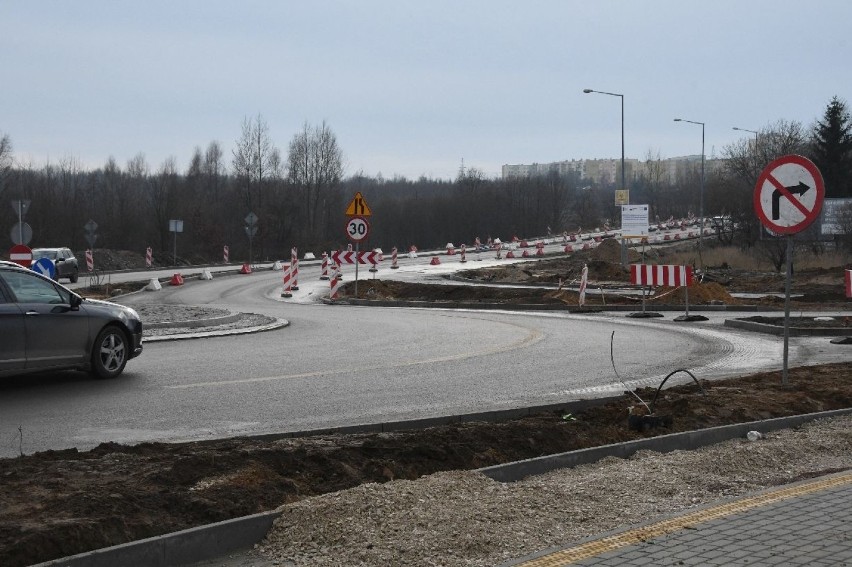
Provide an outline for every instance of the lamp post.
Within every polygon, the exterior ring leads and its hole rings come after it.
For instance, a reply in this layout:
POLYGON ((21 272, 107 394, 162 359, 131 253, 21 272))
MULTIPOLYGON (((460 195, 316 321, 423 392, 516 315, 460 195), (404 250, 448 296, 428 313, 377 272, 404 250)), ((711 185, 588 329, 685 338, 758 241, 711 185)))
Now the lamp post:
POLYGON ((699 244, 699 258, 700 268, 703 269, 703 262, 702 251, 704 224, 704 214, 703 209, 705 174, 705 123, 701 122, 675 118, 674 122, 683 122, 700 125, 702 129, 702 141, 701 164, 700 197, 699 213, 700 217, 699 244))
MULTIPOLYGON (((621 185, 622 190, 627 190, 625 179, 625 174, 624 129, 624 95, 620 94, 594 90, 592 89, 584 89, 583 92, 587 94, 592 93, 602 94, 612 96, 621 97, 621 185)), ((629 203, 629 191, 628 193, 628 205, 629 203)))
POLYGON ((751 133, 755 135, 754 148, 754 152, 755 156, 757 156, 759 133, 760 132, 752 130, 743 128, 736 127, 731 128, 736 131, 743 131, 751 133))

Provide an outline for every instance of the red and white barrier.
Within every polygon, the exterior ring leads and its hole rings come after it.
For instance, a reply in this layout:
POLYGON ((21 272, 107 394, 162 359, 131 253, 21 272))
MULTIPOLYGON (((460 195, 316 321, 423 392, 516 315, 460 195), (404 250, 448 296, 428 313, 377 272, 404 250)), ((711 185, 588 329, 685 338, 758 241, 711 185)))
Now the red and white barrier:
POLYGON ((293 247, 291 250, 291 281, 292 283, 291 288, 294 292, 299 290, 298 283, 298 257, 297 248, 293 247))
POLYGON ((185 285, 184 284, 184 280, 181 274, 179 273, 174 273, 170 281, 170 285, 175 286, 185 285))
POLYGON ((228 262, 229 264, 229 246, 225 245, 223 247, 223 263, 227 264, 228 262))
POLYGON ((630 266, 631 270, 631 283, 637 285, 647 285, 677 287, 692 285, 693 281, 692 266, 670 265, 657 265, 635 264, 630 266))
POLYGON ((342 284, 339 271, 336 266, 332 273, 332 277, 330 283, 330 300, 337 300, 339 297, 339 291, 342 284))
POLYGON ((244 263, 241 268, 239 272, 241 274, 251 274, 252 272, 251 266, 248 263, 244 263))
POLYGON ((439 256, 433 256, 430 262, 430 265, 440 265, 441 263, 439 258, 437 257, 439 256))
POLYGON ((447 249, 447 255, 454 255, 456 254, 455 249, 455 247, 453 243, 448 243, 446 247, 447 249))
POLYGON ((325 252, 323 252, 322 257, 322 268, 320 279, 323 280, 329 280, 328 261, 328 254, 325 252))
MULTIPOLYGON (((581 273, 581 278, 579 288, 579 298, 578 303, 580 307, 584 306, 585 302, 585 298, 588 281, 588 268, 585 263, 581 273)), ((560 288, 561 286, 561 279, 560 281, 560 288)))
POLYGON ((152 248, 147 246, 146 251, 146 267, 151 269, 152 265, 152 248))
POLYGON ((93 265, 94 267, 93 259, 93 255, 91 249, 87 249, 85 252, 85 258, 88 272, 93 272, 93 265))
POLYGON ((281 297, 288 298, 292 298, 292 279, 291 264, 285 264, 283 270, 283 277, 282 275, 283 287, 281 297))
POLYGON ((392 269, 398 269, 399 267, 397 259, 398 251, 396 247, 392 247, 392 263, 390 267, 392 269))

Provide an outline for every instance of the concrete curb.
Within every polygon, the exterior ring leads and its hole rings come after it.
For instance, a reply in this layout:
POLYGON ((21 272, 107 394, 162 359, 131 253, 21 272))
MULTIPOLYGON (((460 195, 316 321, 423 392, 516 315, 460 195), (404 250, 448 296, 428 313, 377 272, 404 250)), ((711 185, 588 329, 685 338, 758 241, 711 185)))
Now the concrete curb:
MULTIPOLYGON (((571 313, 585 314, 603 312, 635 312, 641 310, 641 305, 599 305, 580 307, 575 305, 559 304, 516 304, 473 302, 445 302, 370 300, 350 298, 335 300, 323 298, 323 302, 330 305, 342 305, 384 307, 422 308, 469 309, 523 311, 567 311, 571 313)), ((761 306, 748 305, 744 306, 722 305, 690 305, 690 312, 696 311, 717 312, 769 312, 777 310, 761 306)), ((685 312, 685 306, 667 305, 654 305, 645 307, 654 311, 679 312, 685 312)))
MULTIPOLYGON (((234 329, 229 329, 217 331, 194 332, 148 337, 143 337, 143 344, 149 343, 171 341, 218 337, 237 335, 258 333, 277 329, 289 326, 289 321, 284 319, 276 319, 273 323, 259 326, 234 329)), ((199 326, 207 326, 205 325, 196 325, 199 326)))
POLYGON ((574 451, 479 469, 484 475, 501 482, 514 482, 530 476, 542 474, 561 468, 569 468, 594 462, 609 456, 627 458, 641 450, 650 450, 663 453, 678 450, 690 450, 732 439, 745 437, 748 431, 755 430, 761 433, 795 427, 813 420, 852 414, 852 408, 799 415, 678 433, 634 441, 574 451))
MULTIPOLYGON (((750 331, 771 334, 781 336, 785 333, 783 326, 772 325, 758 322, 735 319, 725 319, 724 326, 750 331)), ((789 336, 841 336, 852 335, 852 328, 819 328, 789 327, 789 336)))
MULTIPOLYGON (((168 567, 211 559, 240 550, 249 548, 263 539, 282 512, 272 511, 229 520, 41 563, 32 567, 111 567, 115 565, 145 565, 149 567, 168 567)), ((780 429, 795 427, 814 420, 852 414, 852 408, 842 409, 718 427, 581 450, 478 469, 482 473, 499 482, 513 482, 529 476, 597 461, 608 456, 626 458, 638 451, 646 449, 661 452, 693 449, 744 436, 748 431, 755 430, 763 433, 780 429)))

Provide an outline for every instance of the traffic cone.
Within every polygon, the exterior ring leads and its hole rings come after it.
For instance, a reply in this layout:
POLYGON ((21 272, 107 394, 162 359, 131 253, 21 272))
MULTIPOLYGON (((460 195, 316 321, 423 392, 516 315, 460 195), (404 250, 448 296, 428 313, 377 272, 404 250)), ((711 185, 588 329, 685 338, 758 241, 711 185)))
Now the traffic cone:
POLYGON ((170 281, 170 285, 175 286, 185 285, 184 284, 184 280, 181 274, 179 273, 175 273, 172 277, 170 281))

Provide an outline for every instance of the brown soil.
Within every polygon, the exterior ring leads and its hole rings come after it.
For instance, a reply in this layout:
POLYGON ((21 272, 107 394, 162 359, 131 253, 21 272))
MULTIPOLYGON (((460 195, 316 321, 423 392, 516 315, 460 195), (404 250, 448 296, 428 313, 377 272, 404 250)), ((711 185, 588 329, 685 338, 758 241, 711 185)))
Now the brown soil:
MULTIPOLYGON (((852 362, 832 365, 791 369, 788 387, 782 387, 780 372, 765 373, 743 378, 702 383, 706 396, 694 382, 662 391, 654 409, 657 416, 672 416, 672 425, 641 432, 628 428, 627 407, 641 405, 631 396, 572 414, 554 411, 516 420, 490 423, 472 422, 397 433, 332 435, 264 441, 241 438, 206 442, 171 444, 149 443, 133 446, 106 443, 90 451, 51 451, 0 461, 0 556, 6 566, 26 565, 94 549, 272 509, 287 502, 364 483, 417 478, 437 471, 476 468, 522 459, 661 434, 804 413, 852 407, 852 362)), ((641 389, 637 394, 650 405, 656 389, 641 389)))
MULTIPOLYGON (((378 280, 363 280, 358 287, 358 299, 425 301, 433 304, 461 302, 553 305, 561 304, 569 308, 578 308, 579 295, 576 291, 551 288, 562 285, 577 288, 583 267, 588 266, 588 288, 601 291, 601 295, 586 293, 585 308, 598 308, 615 305, 641 305, 641 296, 621 293, 623 289, 630 287, 630 269, 621 265, 621 251, 619 243, 613 240, 604 240, 598 247, 587 250, 578 250, 571 254, 485 268, 475 268, 459 272, 456 277, 466 281, 455 284, 431 285, 378 280), (465 283, 473 282, 481 285, 472 286, 465 283)), ((685 306, 687 295, 690 306, 714 304, 735 305, 757 305, 770 309, 784 307, 785 276, 779 274, 707 267, 690 289, 658 287, 646 299, 648 305, 685 306), (761 293, 780 294, 751 299, 735 298, 731 293, 761 293)), ((843 268, 798 270, 791 281, 791 304, 797 308, 822 309, 847 309, 843 268)), ((354 283, 348 282, 342 286, 341 297, 354 297, 354 283)), ((633 250, 628 250, 629 263, 642 262, 642 257, 633 250)), ((666 257, 654 257, 653 263, 666 263, 666 257)))

